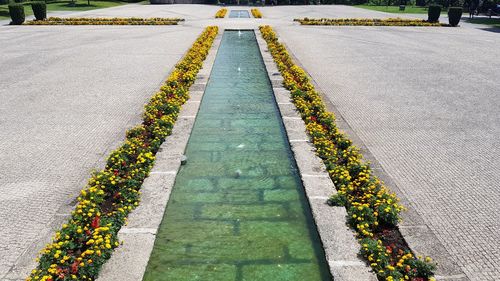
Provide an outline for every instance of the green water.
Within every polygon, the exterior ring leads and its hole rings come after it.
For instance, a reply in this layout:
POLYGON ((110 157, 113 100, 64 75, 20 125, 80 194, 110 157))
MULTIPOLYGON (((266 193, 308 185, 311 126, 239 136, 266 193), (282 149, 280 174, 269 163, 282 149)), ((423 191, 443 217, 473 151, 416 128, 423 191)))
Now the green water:
POLYGON ((250 18, 249 12, 245 10, 231 10, 228 17, 231 18, 250 18))
POLYGON ((319 240, 288 143, 283 126, 253 31, 225 31, 187 148, 188 161, 179 172, 165 213, 145 275, 144 280, 153 281, 165 280, 242 281, 258 280, 277 281, 331 280, 320 241, 319 240))

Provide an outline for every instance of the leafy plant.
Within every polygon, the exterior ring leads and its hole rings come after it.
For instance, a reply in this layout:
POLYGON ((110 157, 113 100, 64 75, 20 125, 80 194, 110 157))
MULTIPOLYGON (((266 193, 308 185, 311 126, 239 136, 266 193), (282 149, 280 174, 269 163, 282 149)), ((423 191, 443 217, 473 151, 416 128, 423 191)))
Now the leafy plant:
POLYGON ((294 21, 298 21, 301 25, 321 25, 344 26, 442 26, 442 24, 435 22, 431 22, 419 19, 414 19, 392 18, 382 19, 360 18, 337 18, 333 19, 323 18, 319 19, 306 18, 302 19, 294 19, 294 21))
POLYGON ((449 23, 452 26, 457 26, 461 20, 462 14, 463 9, 460 7, 450 7, 448 11, 449 23))
POLYGON ((10 15, 12 20, 10 24, 15 25, 20 25, 24 23, 25 19, 25 15, 24 6, 21 4, 10 4, 8 5, 9 13, 10 15))
POLYGON ((179 21, 183 21, 185 19, 175 18, 67 18, 49 17, 48 19, 41 21, 29 21, 25 24, 30 25, 176 25, 179 21))
POLYGON ((36 20, 43 20, 47 18, 47 7, 45 2, 39 1, 35 1, 37 2, 32 2, 31 5, 33 12, 35 16, 36 20))
POLYGON ((253 8, 252 7, 251 12, 254 18, 262 18, 262 14, 259 9, 253 8))
POLYGON ((430 5, 428 9, 428 22, 435 23, 435 22, 439 22, 439 19, 441 12, 442 7, 439 5, 430 5))
POLYGON ((224 18, 226 16, 227 10, 226 8, 221 8, 223 9, 218 10, 215 15, 215 18, 224 18))

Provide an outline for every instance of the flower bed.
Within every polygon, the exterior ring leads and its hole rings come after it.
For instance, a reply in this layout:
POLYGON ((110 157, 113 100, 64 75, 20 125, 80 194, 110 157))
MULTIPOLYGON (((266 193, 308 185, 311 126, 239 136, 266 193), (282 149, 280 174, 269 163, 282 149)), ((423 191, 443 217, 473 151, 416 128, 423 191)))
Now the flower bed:
POLYGON ((259 9, 255 8, 253 8, 252 7, 251 12, 254 18, 262 18, 262 14, 259 9))
POLYGON ((215 18, 223 18, 225 17, 227 13, 227 9, 225 8, 221 8, 223 9, 218 10, 215 15, 215 18))
POLYGON ((447 24, 442 24, 438 22, 430 22, 420 19, 405 19, 399 18, 377 19, 358 19, 354 18, 336 19, 330 19, 326 18, 316 19, 304 18, 302 19, 293 19, 303 25, 321 25, 344 26, 432 26, 436 27, 445 26, 450 26, 447 24))
POLYGON ((199 71, 218 32, 218 27, 207 27, 172 72, 165 83, 146 105, 142 124, 127 131, 125 143, 109 155, 106 166, 103 170, 93 173, 86 187, 77 198, 78 203, 69 220, 55 235, 52 242, 43 249, 38 260, 38 266, 27 279, 28 281, 41 280, 45 281, 68 280, 94 280, 105 261, 110 258, 113 249, 119 245, 117 234, 119 230, 126 221, 127 215, 138 205, 140 198, 140 188, 143 181, 148 175, 154 163, 155 155, 163 141, 171 132, 181 107, 189 97, 188 90, 194 82, 199 71))
POLYGON ((423 260, 414 256, 397 229, 397 224, 400 219, 399 214, 403 207, 398 202, 398 198, 387 189, 383 184, 373 173, 368 163, 364 162, 358 148, 354 146, 347 136, 338 130, 333 113, 327 111, 319 93, 315 89, 305 71, 294 63, 283 44, 279 43, 278 38, 270 26, 261 26, 260 30, 277 65, 284 79, 284 85, 291 93, 292 99, 306 125, 306 129, 316 149, 316 153, 324 162, 329 174, 336 186, 338 193, 330 198, 328 202, 332 205, 341 205, 346 207, 348 215, 348 222, 355 230, 361 245, 361 254, 368 262, 381 280, 431 280, 435 266, 429 259, 423 260))
POLYGON ((26 22, 25 25, 177 25, 179 21, 184 21, 184 19, 176 18, 68 18, 50 17, 45 20, 34 20, 26 22))

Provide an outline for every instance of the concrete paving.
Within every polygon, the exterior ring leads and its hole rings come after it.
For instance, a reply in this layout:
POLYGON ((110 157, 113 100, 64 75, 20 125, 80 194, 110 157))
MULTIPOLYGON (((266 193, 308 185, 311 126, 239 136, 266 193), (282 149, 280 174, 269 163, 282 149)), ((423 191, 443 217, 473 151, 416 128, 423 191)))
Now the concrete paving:
MULTIPOLYGON (((224 28, 255 28, 260 24, 271 24, 299 61, 314 78, 331 103, 349 125, 354 136, 387 174, 392 186, 414 212, 408 220, 426 226, 443 248, 439 259, 457 264, 469 280, 500 280, 500 217, 498 183, 500 121, 498 113, 500 102, 498 95, 499 36, 480 26, 463 24, 462 28, 362 27, 301 27, 290 20, 299 17, 395 17, 391 14, 343 6, 263 7, 264 19, 212 19, 219 7, 198 5, 167 5, 157 6, 133 4, 114 8, 67 14, 72 16, 135 17, 184 17, 187 21, 180 26, 152 27, 126 26, 0 27, 0 40, 4 43, 0 60, 0 153, 2 160, 0 167, 0 280, 21 280, 26 274, 19 269, 32 267, 34 256, 71 211, 73 201, 89 176, 90 169, 101 167, 106 156, 123 138, 124 130, 139 121, 142 105, 155 91, 171 68, 206 25, 216 24, 224 28)), ((458 274, 455 279, 465 280, 458 274)))
MULTIPOLYGON (((423 221, 423 225, 429 227, 447 251, 440 259, 455 261, 470 280, 500 280, 500 248, 498 242, 500 238, 500 194, 498 190, 500 118, 498 111, 500 105, 498 75, 500 50, 494 48, 500 41, 497 34, 471 28, 451 28, 339 27, 323 27, 277 26, 276 30, 298 60, 312 76, 361 141, 390 176, 423 221)), ((348 8, 339 8, 339 14, 349 17, 348 8)))
POLYGON ((126 129, 140 122, 143 105, 159 87, 170 70, 193 42, 202 29, 198 28, 167 26, 157 27, 65 27, 0 27, 0 41, 9 43, 2 46, 0 61, 0 154, 2 158, 0 165, 0 280, 25 278, 26 273, 17 271, 32 263, 37 252, 53 233, 53 227, 59 227, 73 206, 76 197, 88 178, 92 169, 102 167, 106 156, 123 140, 126 129))

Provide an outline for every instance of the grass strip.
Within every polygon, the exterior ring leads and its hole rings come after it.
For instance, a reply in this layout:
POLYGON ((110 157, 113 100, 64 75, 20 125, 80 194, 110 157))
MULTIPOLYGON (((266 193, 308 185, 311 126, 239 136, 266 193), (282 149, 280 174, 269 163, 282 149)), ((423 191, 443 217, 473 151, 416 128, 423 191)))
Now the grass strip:
POLYGON ((260 26, 260 30, 284 80, 284 85, 291 93, 292 100, 306 124, 306 129, 316 149, 317 155, 323 160, 328 172, 338 191, 337 195, 331 197, 328 201, 331 205, 340 205, 346 207, 348 215, 348 223, 356 232, 357 237, 361 245, 361 254, 368 262, 380 280, 433 280, 433 273, 435 266, 428 257, 425 259, 417 258, 411 251, 397 229, 397 224, 400 220, 399 214, 403 208, 395 194, 391 193, 374 174, 368 163, 364 162, 358 148, 354 146, 351 140, 336 127, 334 114, 327 111, 319 93, 315 89, 305 71, 294 63, 285 46, 279 42, 277 36, 270 26, 260 26))
POLYGON ((476 24, 491 25, 489 26, 500 28, 500 18, 477 18, 477 17, 472 19, 468 18, 465 18, 464 21, 469 23, 476 24))
MULTIPOLYGON (((47 1, 47 12, 56 11, 86 11, 90 10, 106 8, 119 6, 121 5, 128 4, 128 2, 114 1, 109 0, 107 1, 94 1, 92 0, 90 5, 87 4, 87 1, 77 1, 74 5, 69 1, 47 1)), ((10 19, 10 17, 7 4, 3 5, 0 5, 0 20, 10 19)), ((26 16, 34 14, 31 7, 31 1, 20 3, 25 6, 25 12, 26 16)))
POLYGON ((23 24, 26 25, 177 25, 179 21, 184 21, 184 19, 176 18, 70 18, 50 17, 45 20, 32 20, 23 24))
MULTIPOLYGON (((390 13, 405 14, 403 13, 414 14, 427 14, 428 12, 428 7, 425 6, 423 7, 408 5, 406 5, 404 10, 400 10, 399 4, 398 6, 376 5, 368 5, 364 4, 366 5, 354 5, 354 7, 360 8, 377 11, 390 13)), ((442 13, 446 13, 447 12, 443 9, 442 13)))
POLYGON ((223 9, 218 10, 215 15, 215 18, 225 18, 225 17, 227 13, 227 9, 225 8, 221 8, 223 9))
POLYGON ((153 166, 156 153, 166 137, 170 135, 182 105, 189 99, 188 90, 195 80, 218 32, 218 27, 211 26, 205 29, 175 68, 164 84, 145 106, 142 123, 126 132, 125 142, 108 156, 107 163, 103 170, 93 173, 87 185, 81 192, 77 199, 78 203, 69 220, 55 235, 52 241, 40 253, 38 266, 26 280, 30 281, 95 280, 102 266, 119 244, 117 233, 124 224, 128 215, 139 204, 141 185, 153 166))
POLYGON ((448 24, 444 24, 437 22, 429 22, 425 20, 421 19, 413 19, 393 18, 381 19, 359 18, 340 18, 336 19, 322 18, 318 19, 310 18, 304 18, 302 19, 293 19, 303 25, 314 25, 337 26, 428 26, 432 27, 451 26, 448 24))

